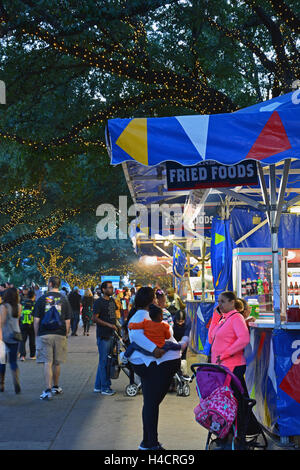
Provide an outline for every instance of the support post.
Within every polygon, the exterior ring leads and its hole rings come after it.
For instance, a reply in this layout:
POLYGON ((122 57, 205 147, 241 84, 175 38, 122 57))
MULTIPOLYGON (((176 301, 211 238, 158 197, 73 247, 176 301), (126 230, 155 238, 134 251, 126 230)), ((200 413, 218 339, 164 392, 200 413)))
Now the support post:
POLYGON ((283 173, 279 190, 279 194, 277 199, 276 186, 276 177, 275 164, 270 164, 270 223, 271 237, 272 259, 272 273, 273 295, 273 303, 275 322, 275 328, 280 328, 281 324, 280 313, 281 313, 280 302, 280 270, 279 263, 278 240, 278 234, 281 215, 286 187, 287 186, 288 176, 291 160, 285 160, 283 173))

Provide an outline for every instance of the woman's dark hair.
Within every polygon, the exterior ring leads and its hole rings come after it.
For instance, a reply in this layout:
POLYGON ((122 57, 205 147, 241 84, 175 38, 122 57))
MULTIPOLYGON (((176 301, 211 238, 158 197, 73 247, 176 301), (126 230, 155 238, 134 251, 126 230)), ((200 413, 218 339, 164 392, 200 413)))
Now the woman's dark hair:
POLYGON ((234 301, 232 300, 236 301, 237 299, 237 297, 235 293, 231 291, 225 291, 220 294, 224 296, 230 301, 234 301))
POLYGON ((151 304, 149 307, 149 315, 152 321, 158 321, 156 320, 160 319, 162 313, 162 309, 156 305, 155 304, 151 304))
POLYGON ((12 306, 12 315, 14 318, 18 318, 18 311, 19 297, 18 290, 14 287, 12 288, 8 288, 4 293, 3 297, 3 301, 4 305, 6 303, 12 306))
POLYGON ((154 297, 154 290, 150 287, 141 287, 137 292, 135 296, 133 308, 130 311, 127 318, 126 324, 127 326, 129 321, 135 313, 140 309, 142 309, 147 307, 151 304, 152 304, 154 297))
POLYGON ((186 313, 185 310, 179 310, 175 313, 174 318, 175 322, 183 320, 185 321, 186 317, 186 313))

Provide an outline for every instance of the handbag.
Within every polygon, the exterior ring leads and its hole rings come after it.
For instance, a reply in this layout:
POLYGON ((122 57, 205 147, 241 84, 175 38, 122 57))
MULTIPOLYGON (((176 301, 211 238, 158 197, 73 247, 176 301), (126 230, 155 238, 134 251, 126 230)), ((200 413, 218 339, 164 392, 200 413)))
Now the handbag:
POLYGON ((2 365, 6 364, 6 349, 5 344, 1 339, 0 341, 0 364, 2 364, 2 365))
POLYGON ((20 342, 23 340, 22 333, 15 331, 13 331, 12 338, 14 340, 20 342))

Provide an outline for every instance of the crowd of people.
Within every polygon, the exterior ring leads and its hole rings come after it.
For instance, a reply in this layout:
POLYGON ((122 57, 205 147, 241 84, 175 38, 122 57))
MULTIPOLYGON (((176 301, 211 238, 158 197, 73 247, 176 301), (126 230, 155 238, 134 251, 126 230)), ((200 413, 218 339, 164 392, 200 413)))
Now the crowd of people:
MULTIPOLYGON (((67 357, 67 337, 78 335, 78 326, 81 318, 83 329, 83 335, 89 335, 91 323, 96 325, 96 338, 99 355, 99 360, 93 392, 111 396, 116 393, 111 387, 111 380, 107 366, 108 357, 111 352, 116 335, 122 338, 126 348, 121 361, 129 361, 134 371, 141 379, 143 396, 142 420, 143 424, 143 437, 139 449, 162 450, 157 435, 159 407, 170 388, 175 373, 179 371, 183 374, 187 374, 186 355, 192 322, 186 313, 185 305, 173 288, 166 289, 137 286, 131 289, 114 290, 112 282, 106 281, 96 288, 86 289, 82 296, 76 285, 70 293, 66 288, 60 289, 60 279, 54 275, 49 280, 46 292, 42 292, 38 285, 18 289, 10 284, 1 284, 0 289, 0 389, 3 393, 5 386, 6 356, 11 369, 16 395, 21 392, 18 362, 26 360, 26 343, 28 338, 29 346, 29 358, 44 364, 45 388, 40 396, 40 400, 50 400, 54 395, 64 393, 60 383, 60 367, 67 357)), ((244 377, 246 366, 244 350, 249 342, 248 322, 252 319, 248 304, 242 299, 237 299, 233 292, 223 292, 220 296, 209 327, 208 340, 211 345, 211 362, 228 367, 240 380, 246 391, 247 389, 244 377)), ((255 420, 251 424, 255 428, 255 420)))

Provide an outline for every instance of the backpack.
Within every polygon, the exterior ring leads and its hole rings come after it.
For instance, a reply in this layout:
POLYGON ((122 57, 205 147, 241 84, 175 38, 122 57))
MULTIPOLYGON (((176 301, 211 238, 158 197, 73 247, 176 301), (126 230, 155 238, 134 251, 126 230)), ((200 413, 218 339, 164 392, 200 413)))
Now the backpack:
POLYGON ((45 314, 41 322, 41 324, 45 329, 50 330, 55 330, 62 326, 62 322, 58 311, 56 307, 53 305, 45 314))
POLYGON ((199 404, 194 408, 195 418, 197 422, 221 439, 225 438, 234 424, 234 437, 237 437, 237 425, 236 427, 237 417, 238 403, 230 387, 223 385, 223 386, 216 388, 210 395, 203 399, 201 399, 199 404))
POLYGON ((21 317, 21 322, 23 325, 26 324, 31 325, 33 322, 33 314, 34 306, 31 307, 27 305, 23 307, 21 317))

